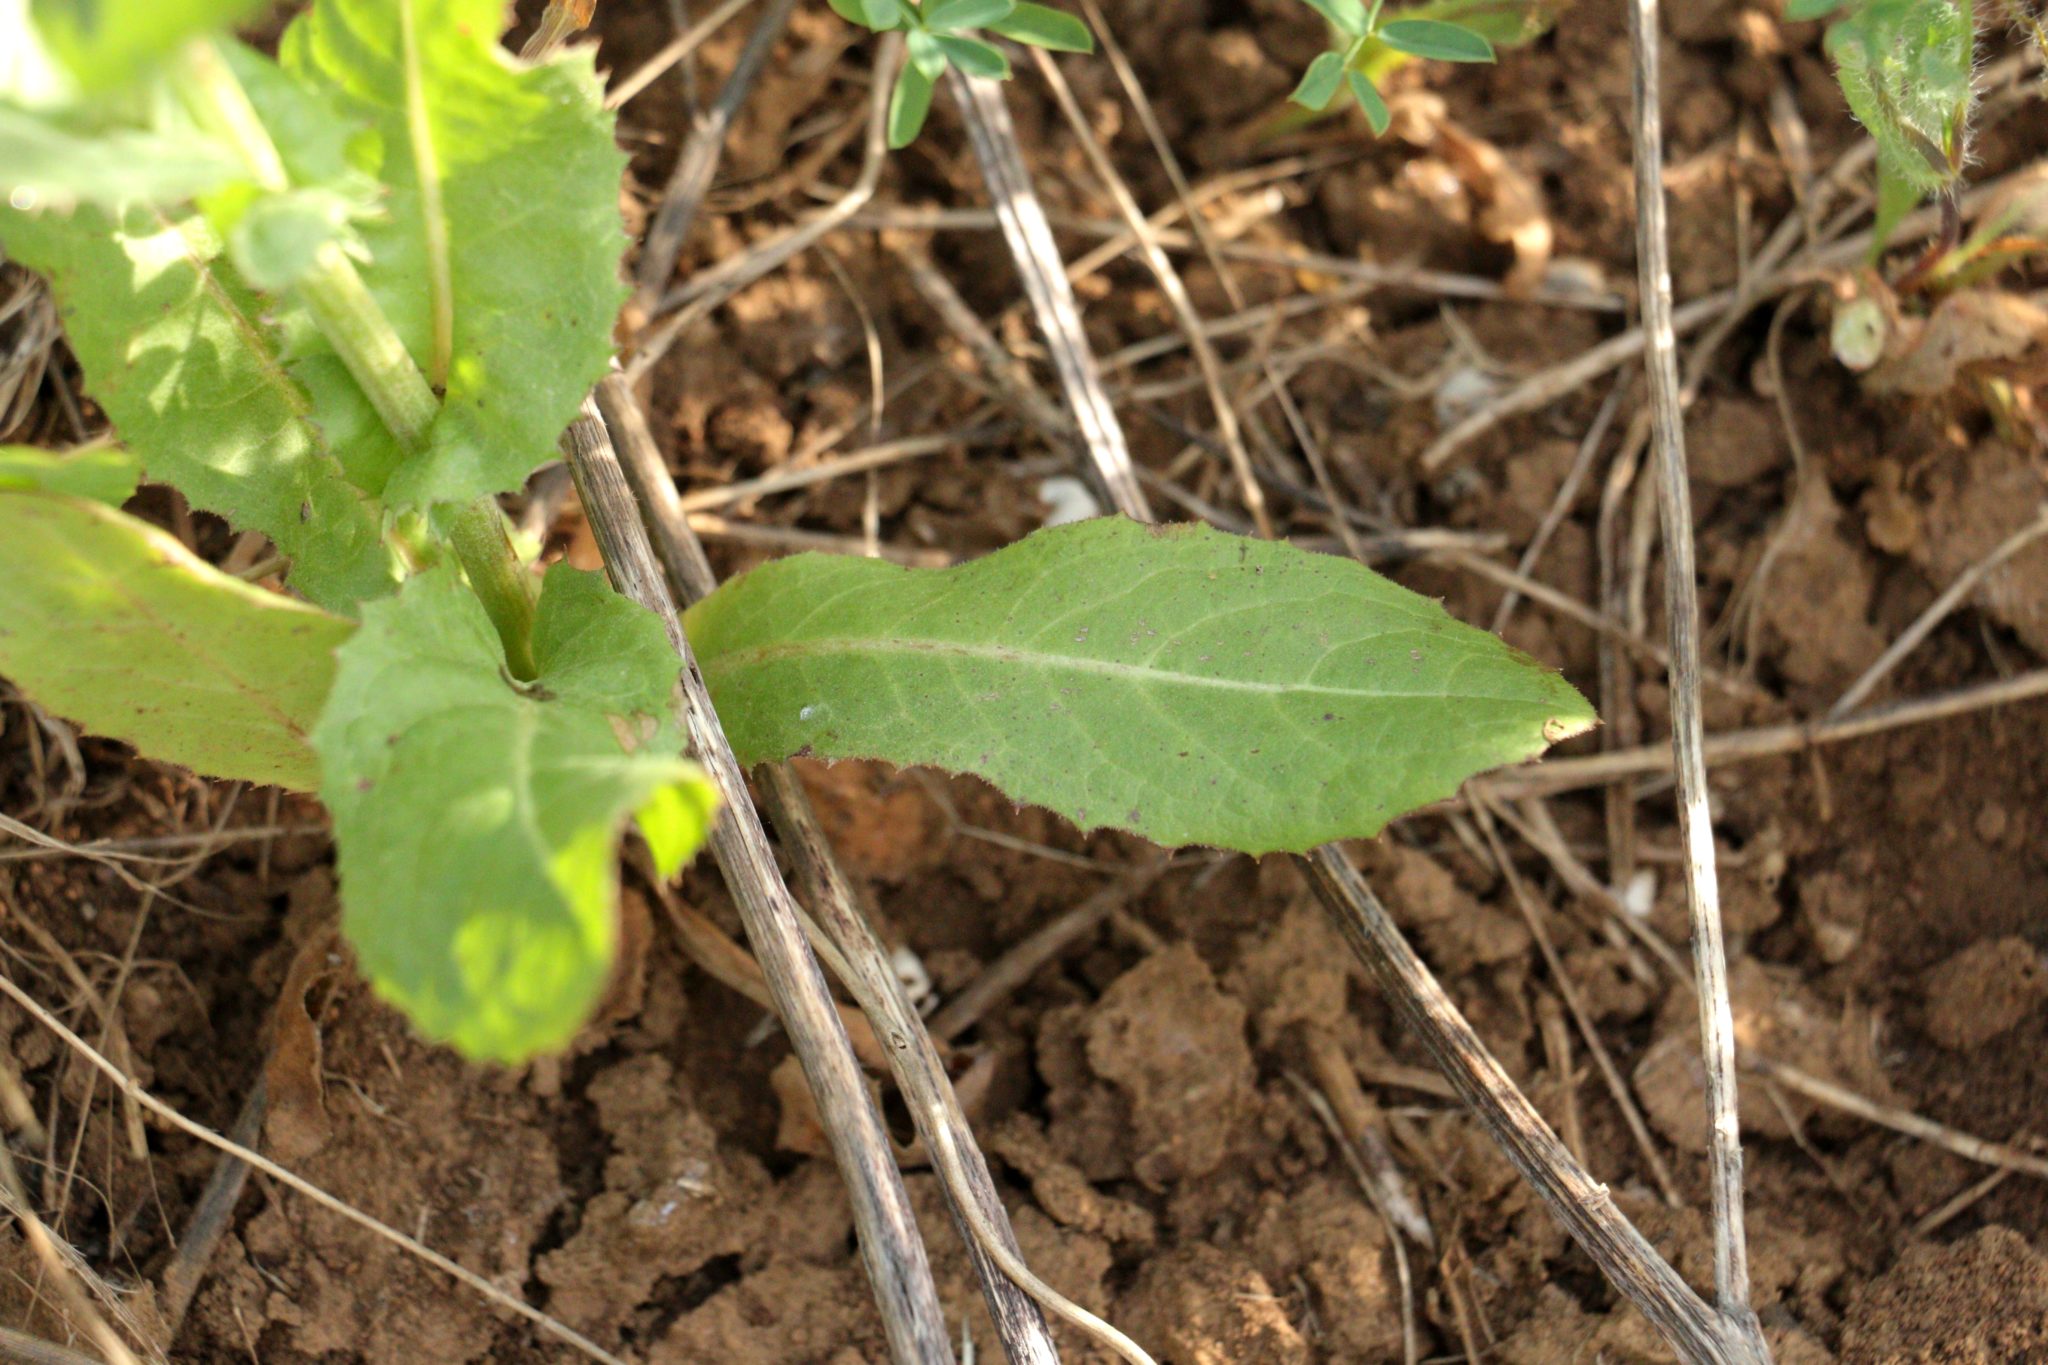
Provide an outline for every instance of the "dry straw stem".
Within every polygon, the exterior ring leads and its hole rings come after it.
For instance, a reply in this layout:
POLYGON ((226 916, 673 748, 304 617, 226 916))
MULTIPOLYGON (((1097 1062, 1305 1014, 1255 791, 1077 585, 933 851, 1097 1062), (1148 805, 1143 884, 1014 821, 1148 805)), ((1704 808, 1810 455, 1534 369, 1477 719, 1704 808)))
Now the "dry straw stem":
MULTIPOLYGON (((1311 882, 1356 953, 1432 1055, 1454 1089, 1616 1287, 1638 1307, 1691 1365, 1751 1365, 1758 1357, 1726 1351, 1720 1316, 1693 1293, 1615 1206, 1609 1194, 1572 1157, 1493 1058, 1398 931, 1341 850, 1331 844, 1301 860, 1311 882)), ((1115 477, 1119 460, 1129 460, 1118 428, 1113 441, 1088 438, 1086 448, 1120 512, 1141 521, 1154 519, 1140 486, 1115 477)), ((1041 308, 1038 317, 1056 354, 1069 351, 1088 358, 1087 373, 1095 371, 1077 316, 1041 308)), ((1026 278, 1051 276, 1064 280, 1048 231, 1038 246, 1019 234, 1010 240, 1026 278)))
POLYGON ((128 1078, 113 1062, 72 1031, 5 974, 0 974, 0 991, 141 1106, 177 1130, 242 1161, 255 1170, 438 1269, 492 1303, 523 1318, 592 1359, 611 1365, 627 1365, 624 1361, 557 1320, 412 1237, 351 1206, 243 1144, 231 1140, 184 1116, 128 1078))
POLYGON ((1094 472, 1110 504, 1131 515, 1130 508, 1144 506, 1144 497, 1127 443, 1081 325, 1078 304, 1052 236, 1047 216, 1033 189, 1000 82, 952 73, 948 80, 991 197, 995 219, 1009 245, 1094 472))
POLYGON ((811 1092, 850 1197, 863 1259, 895 1361, 950 1365, 954 1358, 927 1257, 890 1142, 817 962, 805 941, 801 913, 783 880, 741 770, 726 739, 633 497, 596 407, 587 400, 584 412, 564 435, 563 443, 586 514, 616 590, 660 616, 680 663, 680 711, 693 754, 718 788, 722 806, 709 840, 811 1092))
POLYGON ((1179 274, 1137 202, 1098 139, 1055 62, 1045 52, 1032 47, 1031 56, 1104 187, 1108 189, 1129 230, 1138 238, 1142 257, 1164 293, 1186 335, 1207 390, 1219 435, 1237 481, 1239 496, 1262 538, 1272 538, 1273 527, 1243 439, 1235 406, 1224 389, 1222 367, 1204 329, 1203 322, 1179 274))
MULTIPOLYGON (((1136 1362, 1150 1360, 1122 1334, 1045 1285, 1026 1267, 989 1169, 953 1089, 932 1035, 907 997, 884 948, 867 922, 818 822, 808 795, 787 764, 773 764, 759 769, 762 802, 803 882, 816 918, 837 951, 838 973, 886 1042, 883 1052, 924 1146, 937 1168, 1006 1355, 1015 1365, 1044 1365, 1059 1359, 1039 1304, 1136 1362)), ((698 601, 717 587, 714 573, 682 513, 681 502, 631 392, 615 376, 600 384, 595 398, 671 589, 684 601, 698 601)))
MULTIPOLYGON (((1705 738, 1703 756, 1709 767, 1747 760, 1785 755, 1903 727, 1926 723, 2048 695, 2048 667, 2000 680, 1870 708, 1840 719, 1787 723, 1720 733, 1705 738)), ((1675 765, 1669 744, 1650 744, 1596 755, 1547 760, 1543 764, 1475 780, 1489 798, 1519 799, 1599 786, 1624 778, 1670 775, 1675 765)))
MULTIPOLYGON (((692 115, 690 129, 656 210, 648 224, 634 272, 635 290, 626 312, 629 320, 651 311, 674 272, 677 261, 722 158, 727 133, 788 21, 796 0, 769 0, 713 103, 692 115)), ((685 37, 710 30, 715 19, 752 0, 731 0, 721 11, 695 26, 685 37)), ((608 103, 615 105, 633 94, 630 80, 615 88, 608 103)))
POLYGON ((1658 51, 1658 0, 1633 0, 1628 11, 1633 83, 1637 258, 1656 463, 1656 486, 1663 533, 1670 646, 1671 727, 1676 769, 1706 1086, 1716 1296, 1721 1322, 1713 1360, 1770 1360, 1770 1352, 1750 1303, 1732 1012, 1730 1006, 1704 748, 1698 608, 1691 510, 1672 310, 1663 180, 1658 51))
POLYGON ((660 297, 656 311, 676 310, 673 315, 636 338, 626 377, 636 380, 663 356, 679 335, 745 287, 775 270, 855 216, 874 197, 886 159, 888 96, 904 54, 901 34, 889 33, 877 49, 867 114, 862 166, 852 187, 840 198, 798 224, 754 246, 751 250, 698 273, 687 284, 660 297))

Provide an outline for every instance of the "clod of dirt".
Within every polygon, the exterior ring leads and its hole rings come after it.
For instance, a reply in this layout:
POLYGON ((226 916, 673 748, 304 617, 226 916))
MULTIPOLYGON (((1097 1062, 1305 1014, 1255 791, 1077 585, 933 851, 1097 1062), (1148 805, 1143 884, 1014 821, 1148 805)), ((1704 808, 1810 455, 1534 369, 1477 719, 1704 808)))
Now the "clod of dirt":
POLYGON ((1192 1245, 1147 1261, 1124 1305, 1127 1329, 1173 1365, 1307 1365, 1310 1351, 1270 1282, 1252 1264, 1209 1245, 1192 1245))
POLYGON ((752 1245, 760 1230, 752 1215, 763 1205, 770 1181, 755 1159, 721 1152, 716 1133, 680 1092, 671 1065, 657 1054, 641 1054, 608 1068, 590 1083, 586 1092, 611 1143, 612 1155, 605 1161, 604 1190, 585 1204, 576 1230, 562 1247, 539 1258, 537 1274, 551 1288, 550 1309, 568 1322, 601 1334, 614 1331, 649 1295, 661 1278, 687 1276, 715 1257, 735 1255, 752 1245))
POLYGON ((1841 871, 1825 870, 1804 877, 1798 884, 1798 900, 1805 927, 1822 961, 1832 966, 1847 961, 1864 941, 1871 914, 1867 877, 1855 877, 1841 871))
POLYGON ((1841 1344, 1843 1365, 2002 1365, 2048 1359, 2048 1259, 2010 1228, 1993 1225, 1950 1247, 1923 1243, 1910 1247, 1886 1275, 1858 1287, 1850 1297, 1841 1344))
POLYGON ((1440 972, 1453 976, 1477 967, 1519 959, 1533 949, 1527 926, 1494 907, 1483 905, 1459 884, 1449 871, 1422 852, 1383 840, 1374 849, 1374 884, 1402 928, 1420 933, 1423 950, 1440 972))
POLYGON ((1842 531, 1843 512, 1822 477, 1801 480, 1777 542, 1778 550, 1757 609, 1769 646, 1787 679, 1800 685, 1829 689, 1843 688, 1881 653, 1887 641, 1869 622, 1876 569, 1868 555, 1842 531))
POLYGON ((1039 1126, 1025 1115, 1015 1115, 985 1139, 986 1149, 1027 1179, 1038 1206, 1058 1224, 1098 1235, 1114 1242, 1149 1247, 1155 1241, 1156 1225, 1152 1213, 1143 1207, 1105 1193, 1089 1182, 1079 1169, 1059 1156, 1039 1126))
POLYGON ((1153 1189, 1214 1173, 1229 1156, 1252 1119, 1256 1105, 1253 1062, 1245 1035, 1245 1005, 1222 991, 1210 971, 1191 946, 1181 943, 1154 954, 1115 981, 1090 1013, 1085 1032, 1087 1062, 1096 1075, 1115 1084, 1129 1101, 1130 1129, 1123 1137, 1132 1152, 1132 1172, 1153 1189))
POLYGON ((1787 462, 1787 449, 1782 422, 1772 405, 1762 400, 1739 398, 1703 399, 1688 424, 1688 470, 1694 480, 1714 488, 1732 489, 1750 486, 1787 462))
POLYGON ((1262 1046, 1272 1046, 1288 1028, 1298 1023, 1327 1026, 1346 1017, 1347 982, 1363 973, 1327 916, 1310 904, 1297 901, 1278 919, 1242 936, 1236 960, 1226 975, 1226 986, 1238 999, 1252 1003, 1256 1034, 1262 1046))
POLYGON ((1981 939, 1928 972, 1925 987, 1927 1007, 1925 1026, 1927 1034, 1941 1045, 1958 1051, 1973 1049, 2008 1031, 2028 1016, 2048 994, 2048 967, 2039 951, 2023 938, 1981 939))
MULTIPOLYGON (((1777 979, 1753 959, 1742 958, 1730 970, 1730 994, 1738 1046, 1885 1102, 1892 1089, 1875 1056, 1871 1031, 1854 1012, 1829 1008, 1801 982, 1777 979)), ((1690 998, 1674 992, 1665 1002, 1657 1039, 1636 1064, 1632 1079, 1648 1120, 1682 1151, 1705 1152, 1707 1139, 1703 1104, 1704 1072, 1700 1061, 1696 1015, 1690 998)), ((1787 1094, 1783 1111, 1761 1084, 1740 1086, 1740 1121, 1744 1130, 1775 1138, 1792 1136, 1784 1111, 1803 1118, 1814 1112, 1808 1102, 1787 1094)))
MULTIPOLYGON (((1927 476, 1924 515, 1925 534, 1910 555, 1934 582, 1946 585, 2034 517, 2048 495, 2048 463, 1999 440, 1987 440, 1958 455, 1938 462, 1927 476)), ((1988 575, 1972 594, 1972 601, 2014 631, 2031 650, 2048 655, 2048 539, 2035 541, 1988 575)))
POLYGON ((1332 1360, 1393 1360, 1401 1354, 1401 1298, 1385 1224, 1334 1166, 1287 1199, 1267 1198, 1249 1230, 1249 1241, 1267 1281, 1281 1286, 1298 1282, 1307 1286, 1315 1318, 1322 1330, 1318 1343, 1332 1360))
POLYGON ((943 812, 916 783, 879 764, 855 761, 826 764, 811 760, 797 760, 797 770, 817 809, 820 823, 834 852, 851 872, 888 884, 899 884, 913 874, 945 862, 953 841, 943 812))

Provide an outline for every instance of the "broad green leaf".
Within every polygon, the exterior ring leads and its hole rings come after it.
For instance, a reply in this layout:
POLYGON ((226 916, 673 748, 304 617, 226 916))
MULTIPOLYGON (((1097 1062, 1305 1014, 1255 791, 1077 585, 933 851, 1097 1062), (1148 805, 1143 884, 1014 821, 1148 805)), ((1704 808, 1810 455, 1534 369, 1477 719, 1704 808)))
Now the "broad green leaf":
POLYGON ((1821 18, 1842 7, 1846 0, 1786 0, 1783 17, 1788 21, 1803 21, 1821 18))
POLYGON ((907 66, 916 69, 929 81, 934 83, 944 75, 947 65, 947 57, 936 36, 926 31, 913 29, 906 36, 907 66))
POLYGON ((770 563, 730 583, 690 612, 686 625, 734 750, 747 765, 802 753, 829 759, 865 757, 980 774, 1015 799, 1044 805, 1082 826, 1126 828, 1165 845, 1206 844, 1258 853, 1374 834, 1395 816, 1451 794, 1471 773, 1528 758, 1594 723, 1588 704, 1554 672, 1354 562, 1194 527, 1157 527, 1106 518, 1044 530, 976 562, 946 570, 904 570, 872 559, 805 555, 770 563))
POLYGON ((983 28, 1008 18, 1016 7, 1016 0, 929 0, 921 13, 925 27, 937 33, 954 33, 983 28))
POLYGON ((1454 62, 1491 62, 1496 59, 1492 46, 1484 37, 1459 25, 1432 20, 1398 19, 1382 25, 1375 35, 1380 41, 1397 50, 1421 58, 1454 62))
POLYGON ((1317 111, 1327 108, 1342 84, 1344 69, 1343 54, 1333 51, 1328 51, 1321 54, 1313 61, 1290 98, 1296 103, 1317 111))
POLYGON ((889 31, 900 25, 906 17, 900 0, 827 0, 832 9, 848 22, 879 32, 889 31))
POLYGON ((1365 35, 1368 20, 1365 6, 1361 0, 1303 0, 1339 30, 1353 37, 1361 37, 1365 35))
POLYGON ((49 276, 89 390, 151 479, 177 486, 193 504, 267 536, 292 560, 291 584, 308 598, 338 611, 390 590, 396 572, 381 537, 381 512, 349 483, 323 444, 321 426, 305 391, 294 381, 264 320, 265 305, 226 270, 220 243, 197 215, 174 216, 136 207, 118 218, 82 204, 71 216, 17 212, 0 203, 0 243, 13 258, 49 276))
POLYGON ((989 44, 975 39, 949 36, 937 36, 935 40, 945 57, 951 64, 969 75, 995 79, 1008 79, 1011 73, 1010 64, 1002 52, 989 44))
POLYGON ((1345 74, 1348 88, 1368 119, 1369 124, 1376 136, 1384 135, 1390 125, 1390 111, 1373 83, 1361 73, 1354 71, 1345 74))
POLYGON ((138 129, 93 130, 73 127, 62 114, 33 112, 0 103, 0 203, 67 212, 80 202, 112 210, 135 204, 177 204, 236 175, 239 168, 228 155, 203 140, 171 137, 138 129))
POLYGON ((112 445, 92 446, 63 454, 22 446, 0 445, 0 492, 34 491, 82 498, 116 507, 132 496, 139 481, 140 469, 130 452, 112 445))
POLYGON ((349 621, 226 576, 195 557, 170 535, 98 502, 32 493, 0 492, 0 671, 39 704, 89 731, 128 742, 151 758, 180 764, 210 776, 310 790, 319 786, 319 766, 308 739, 334 675, 334 652, 354 630, 349 621))
POLYGON ((447 566, 413 577, 395 597, 366 606, 361 631, 341 649, 334 688, 313 736, 325 772, 321 794, 333 815, 343 898, 343 923, 369 980, 425 1033, 478 1057, 511 1061, 566 1044, 604 989, 616 947, 617 841, 627 818, 638 815, 664 866, 675 867, 703 839, 715 800, 706 778, 683 758, 668 712, 678 664, 654 616, 608 590, 597 576, 559 567, 547 575, 532 637, 539 675, 532 684, 516 684, 502 672, 500 643, 480 603, 447 566))
POLYGON ((239 217, 227 238, 231 259, 244 280, 258 289, 275 292, 287 290, 312 268, 322 248, 331 242, 348 242, 351 205, 343 197, 324 190, 296 190, 259 196, 239 217))
POLYGON ((1571 4, 1573 0, 1430 0, 1422 4, 1402 7, 1394 17, 1405 20, 1430 20, 1454 24, 1482 36, 1497 47, 1523 45, 1539 37, 1553 26, 1560 12, 1571 4))
POLYGON ((30 0, 34 22, 51 54, 66 67, 82 91, 91 94, 118 90, 143 75, 188 39, 239 25, 267 7, 263 0, 30 0))
POLYGON ((1008 17, 987 26, 990 31, 1014 41, 1049 50, 1077 53, 1093 53, 1094 38, 1084 22, 1077 17, 1052 7, 1021 0, 1008 17))
POLYGON ((934 82, 913 63, 906 62, 902 68, 891 96, 887 130, 889 147, 899 150, 914 141, 926 121, 934 93, 934 82))
POLYGON ((351 145, 354 156, 388 186, 385 218, 360 227, 370 258, 363 276, 417 361, 446 397, 427 450, 399 466, 381 492, 397 508, 459 501, 516 487, 554 452, 557 438, 611 360, 611 328, 624 293, 618 266, 625 242, 616 202, 625 156, 616 148, 589 46, 570 48, 541 64, 522 63, 499 48, 506 13, 499 0, 320 0, 286 32, 279 52, 286 71, 334 96, 348 116, 376 133, 351 145))
POLYGON ((1974 15, 1968 0, 1868 0, 1829 28, 1825 42, 1851 110, 1876 140, 1881 161, 1893 174, 1927 194, 1954 184, 1966 159, 1969 115, 1974 102, 1974 15))

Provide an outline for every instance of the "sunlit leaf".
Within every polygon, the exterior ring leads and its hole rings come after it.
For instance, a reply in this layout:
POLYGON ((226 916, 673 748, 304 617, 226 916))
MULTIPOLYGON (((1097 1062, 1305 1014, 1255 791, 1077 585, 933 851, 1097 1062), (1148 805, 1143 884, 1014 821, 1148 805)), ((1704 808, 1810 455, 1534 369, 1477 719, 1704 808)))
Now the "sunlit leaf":
POLYGON ((807 555, 772 562, 728 584, 690 612, 687 625, 728 734, 744 764, 808 753, 823 758, 877 758, 982 775, 1015 799, 1046 806, 1081 825, 1126 828, 1166 845, 1207 844, 1257 853, 1373 834, 1395 816, 1451 794, 1468 775, 1529 757, 1594 723, 1588 704, 1553 671, 1354 562, 1195 527, 1153 527, 1104 518, 1046 530, 957 569, 911 571, 866 558, 807 555))

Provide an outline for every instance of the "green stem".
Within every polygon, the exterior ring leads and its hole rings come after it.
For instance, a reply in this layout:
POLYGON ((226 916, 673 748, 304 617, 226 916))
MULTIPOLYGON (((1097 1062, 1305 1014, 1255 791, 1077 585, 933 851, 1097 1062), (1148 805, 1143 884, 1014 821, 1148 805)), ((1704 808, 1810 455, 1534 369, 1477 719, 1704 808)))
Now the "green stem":
POLYGON ((535 610, 526 575, 521 569, 512 549, 502 513, 491 499, 479 499, 462 507, 446 521, 447 536, 503 643, 508 670, 518 679, 530 680, 538 675, 530 643, 535 610))
MULTIPOLYGON (((296 290, 320 329, 407 455, 424 452, 441 402, 353 264, 336 243, 321 248, 311 268, 297 281, 296 290)), ((529 580, 516 559, 495 501, 482 497, 444 519, 448 538, 501 638, 510 672, 524 680, 534 676, 530 636, 534 610, 529 580)), ((282 159, 258 113, 221 53, 208 39, 190 42, 172 68, 173 87, 197 124, 235 151, 253 178, 265 190, 282 193, 291 187, 282 159)))

